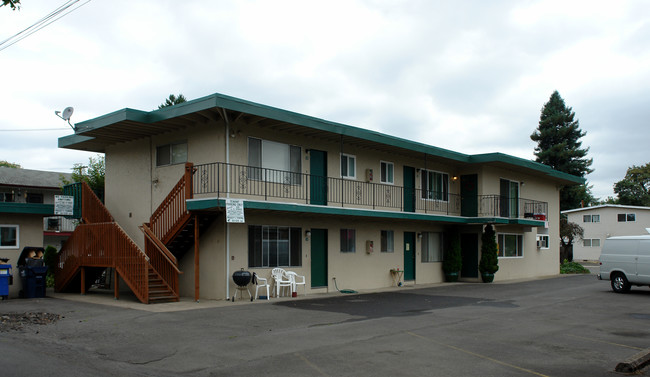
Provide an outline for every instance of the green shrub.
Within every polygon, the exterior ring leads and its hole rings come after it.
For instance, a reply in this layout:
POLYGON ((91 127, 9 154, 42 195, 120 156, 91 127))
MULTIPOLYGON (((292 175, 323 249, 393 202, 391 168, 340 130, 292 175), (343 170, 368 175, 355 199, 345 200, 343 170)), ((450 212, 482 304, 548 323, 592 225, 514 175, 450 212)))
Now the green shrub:
POLYGON ((54 287, 54 276, 57 260, 57 254, 58 252, 56 248, 50 245, 46 247, 44 253, 43 257, 44 263, 48 268, 46 277, 46 281, 47 287, 54 287))
POLYGON ((561 264, 560 269, 560 273, 563 274, 588 274, 591 272, 586 268, 584 267, 580 264, 576 262, 569 262, 565 259, 563 263, 561 264))
POLYGON ((498 263, 498 248, 494 229, 492 225, 488 224, 485 229, 481 239, 482 243, 481 248, 481 256, 479 264, 479 272, 484 273, 493 274, 497 272, 499 268, 498 263))
POLYGON ((460 236, 457 232, 452 235, 452 239, 450 247, 446 249, 444 254, 442 268, 445 273, 455 273, 460 271, 462 267, 462 258, 460 242, 460 236))

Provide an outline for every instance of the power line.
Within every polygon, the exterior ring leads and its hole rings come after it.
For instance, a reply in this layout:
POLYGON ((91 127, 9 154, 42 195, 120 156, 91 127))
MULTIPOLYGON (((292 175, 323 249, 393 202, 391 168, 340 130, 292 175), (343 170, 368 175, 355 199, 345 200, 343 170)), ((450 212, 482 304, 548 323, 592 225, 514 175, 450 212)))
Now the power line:
POLYGON ((0 129, 0 132, 29 132, 40 131, 38 132, 47 131, 52 131, 69 130, 69 128, 50 128, 46 129, 0 129))
POLYGON ((25 29, 6 39, 0 43, 0 51, 1 51, 11 46, 38 31, 81 7, 92 0, 88 0, 72 8, 80 0, 70 0, 65 3, 54 10, 32 25, 25 29))

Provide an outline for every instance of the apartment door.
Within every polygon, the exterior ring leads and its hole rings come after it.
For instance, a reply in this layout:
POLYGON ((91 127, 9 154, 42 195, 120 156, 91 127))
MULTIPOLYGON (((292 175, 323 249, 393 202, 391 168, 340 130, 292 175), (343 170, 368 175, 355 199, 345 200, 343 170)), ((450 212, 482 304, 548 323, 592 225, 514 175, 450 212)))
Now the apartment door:
POLYGON ((315 229, 311 228, 311 287, 314 288, 328 286, 327 275, 328 277, 328 271, 327 267, 328 263, 327 251, 328 249, 327 238, 327 229, 315 229))
POLYGON ((415 169, 412 167, 404 166, 404 174, 403 172, 404 180, 404 203, 403 210, 406 212, 415 212, 415 169))
POLYGON ((461 216, 468 217, 478 217, 478 191, 477 187, 478 183, 478 177, 476 173, 471 175, 463 175, 460 177, 461 191, 461 216))
POLYGON ((415 232, 404 232, 404 273, 403 277, 405 281, 408 280, 415 280, 415 244, 415 232))
POLYGON ((327 154, 325 151, 315 150, 311 149, 310 154, 310 204, 321 205, 327 205, 327 154))
POLYGON ((478 276, 479 249, 478 234, 477 233, 461 233, 461 250, 462 258, 461 277, 466 278, 477 278, 478 276))

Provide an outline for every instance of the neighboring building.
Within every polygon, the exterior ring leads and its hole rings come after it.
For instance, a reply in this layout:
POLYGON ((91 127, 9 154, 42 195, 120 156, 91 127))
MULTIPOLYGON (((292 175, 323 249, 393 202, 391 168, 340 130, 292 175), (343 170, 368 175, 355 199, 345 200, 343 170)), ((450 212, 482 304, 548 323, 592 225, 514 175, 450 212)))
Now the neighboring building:
POLYGON ((61 225, 70 221, 56 217, 50 218, 54 213, 54 195, 61 194, 61 175, 70 181, 72 174, 5 167, 0 167, 0 258, 9 258, 9 262, 14 268, 14 283, 10 288, 10 297, 16 297, 20 289, 20 281, 18 277, 17 260, 24 247, 29 246, 42 247, 50 245, 60 248, 63 240, 72 232, 74 228, 62 228, 61 225))
POLYGON ((580 225, 584 230, 583 239, 573 243, 573 256, 574 260, 598 260, 600 256, 603 243, 606 238, 614 236, 643 235, 648 234, 645 228, 650 228, 650 207, 619 205, 609 205, 609 204, 563 211, 562 214, 567 215, 568 221, 580 225))
MULTIPOLYGON (((125 109, 76 124, 76 134, 60 138, 59 147, 106 153, 106 214, 98 207, 92 207, 101 217, 82 216, 86 224, 76 230, 89 235, 111 221, 115 226, 103 229, 130 246, 121 229, 135 242, 132 263, 115 269, 142 301, 151 302, 152 293, 140 286, 145 279, 140 271, 170 276, 169 291, 205 299, 223 299, 234 294, 233 272, 243 268, 269 278, 271 268, 279 265, 306 277, 307 294, 335 291, 334 276, 340 288, 368 289, 392 286, 391 268, 403 270, 407 285, 443 282, 442 254, 451 232, 461 233, 463 258, 462 280, 479 281, 480 236, 485 224, 494 224, 501 249, 496 281, 559 274, 559 190, 562 186, 582 183, 584 179, 556 171, 544 165, 500 153, 468 155, 372 131, 332 122, 218 94, 151 112, 125 109), (245 223, 226 222, 226 199, 243 199, 245 223), (162 272, 163 268, 171 271, 177 266, 184 274, 162 272), (140 248, 149 256, 142 258, 140 248)), ((64 254, 77 257, 63 268, 60 290, 77 277, 79 266, 99 266, 98 258, 84 262, 85 257, 71 248, 64 254)), ((104 264, 118 263, 107 259, 104 264)))

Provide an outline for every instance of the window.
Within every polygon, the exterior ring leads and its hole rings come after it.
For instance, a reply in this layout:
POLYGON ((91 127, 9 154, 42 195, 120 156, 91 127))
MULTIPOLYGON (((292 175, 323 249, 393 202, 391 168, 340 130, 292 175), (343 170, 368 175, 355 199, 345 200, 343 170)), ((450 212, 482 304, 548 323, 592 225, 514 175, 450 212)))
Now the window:
POLYGON ((340 240, 341 252, 349 253, 353 253, 357 250, 355 248, 356 238, 355 229, 340 229, 340 240))
POLYGON ((549 236, 547 235, 538 235, 537 238, 537 247, 543 249, 548 249, 549 247, 549 236))
POLYGON ((27 193, 26 199, 26 203, 43 203, 43 194, 41 193, 27 193))
POLYGON ((634 222, 636 221, 635 217, 635 213, 621 213, 623 214, 618 214, 617 219, 618 217, 618 222, 634 222))
POLYGON ((381 252, 394 252, 394 231, 390 230, 381 230, 381 252))
POLYGON ((249 267, 276 267, 301 266, 301 249, 302 243, 301 236, 302 228, 275 226, 263 226, 251 225, 249 228, 249 240, 248 244, 249 252, 249 267))
POLYGON ((498 234, 498 257, 523 257, 523 236, 516 234, 498 234))
POLYGON ((506 217, 515 218, 519 216, 519 182, 512 181, 504 179, 500 179, 500 217, 506 217))
POLYGON ((345 178, 356 179, 356 157, 352 155, 341 154, 341 177, 345 178))
POLYGON ((250 168, 248 172, 248 177, 252 179, 278 183, 301 185, 301 147, 265 140, 254 138, 248 138, 248 159, 250 168))
POLYGON ((380 182, 382 183, 393 184, 394 182, 394 167, 393 163, 389 162, 382 162, 384 161, 380 162, 380 182))
POLYGON ((442 244, 443 238, 441 233, 429 232, 424 232, 422 235, 422 262, 441 262, 443 259, 442 248, 443 250, 442 244))
POLYGON ((187 162, 187 142, 185 141, 169 144, 156 147, 156 166, 163 166, 175 164, 183 163, 187 162))
POLYGON ((592 222, 596 223, 600 222, 600 215, 583 215, 583 222, 588 223, 588 222, 592 222))
POLYGON ((600 239, 583 239, 583 246, 586 247, 600 247, 600 239))
POLYGON ((434 171, 423 170, 421 175, 422 199, 448 201, 448 187, 449 183, 448 174, 434 171))
POLYGON ((11 193, 0 193, 0 202, 14 202, 14 195, 11 193))
POLYGON ((19 242, 19 237, 18 239, 19 231, 19 225, 0 225, 0 249, 5 248, 18 248, 19 242))

